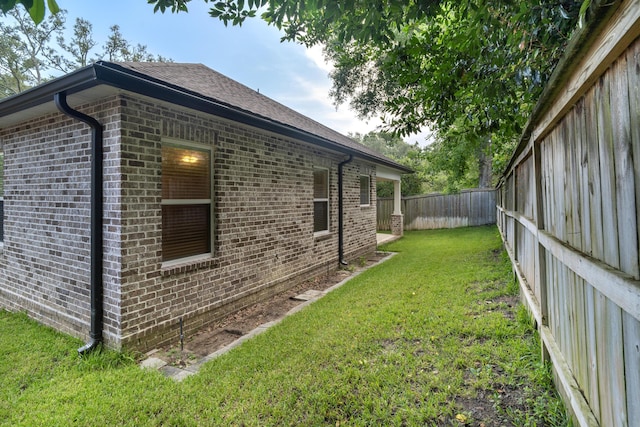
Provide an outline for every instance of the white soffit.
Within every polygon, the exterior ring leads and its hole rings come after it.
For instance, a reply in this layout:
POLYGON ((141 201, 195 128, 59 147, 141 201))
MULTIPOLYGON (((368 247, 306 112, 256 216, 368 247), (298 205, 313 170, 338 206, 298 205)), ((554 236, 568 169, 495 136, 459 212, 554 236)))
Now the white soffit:
MULTIPOLYGON (((12 114, 0 117, 0 128, 7 127, 29 121, 36 118, 59 112, 53 101, 53 96, 50 101, 28 108, 12 114)), ((119 89, 105 85, 99 85, 80 92, 69 95, 67 100, 72 109, 81 105, 95 101, 97 99, 104 98, 110 95, 117 93, 119 89)))
POLYGON ((397 170, 392 169, 385 166, 378 165, 376 169, 376 178, 380 180, 401 181, 401 173, 397 170))

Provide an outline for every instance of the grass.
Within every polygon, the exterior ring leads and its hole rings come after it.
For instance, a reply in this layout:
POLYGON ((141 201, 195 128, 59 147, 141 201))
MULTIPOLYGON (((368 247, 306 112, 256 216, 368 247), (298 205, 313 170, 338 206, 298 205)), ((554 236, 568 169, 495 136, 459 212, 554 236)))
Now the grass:
POLYGON ((0 425, 129 425, 133 426, 180 425, 321 425, 340 426, 389 425, 467 425, 568 426, 561 403, 554 392, 548 368, 540 364, 538 342, 525 311, 510 306, 517 288, 512 285, 509 263, 500 250, 500 241, 495 227, 476 228, 407 233, 405 238, 387 245, 388 250, 400 252, 394 258, 362 274, 318 302, 224 356, 205 365, 199 374, 178 383, 137 367, 133 356, 107 351, 80 360, 75 352, 81 342, 38 325, 21 314, 0 313, 0 425))

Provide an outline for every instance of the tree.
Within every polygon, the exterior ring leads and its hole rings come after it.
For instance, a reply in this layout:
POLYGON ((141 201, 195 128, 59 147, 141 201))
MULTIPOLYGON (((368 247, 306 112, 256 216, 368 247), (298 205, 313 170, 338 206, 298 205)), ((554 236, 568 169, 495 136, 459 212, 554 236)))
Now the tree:
POLYGON ((3 81, 8 82, 3 87, 3 92, 7 95, 13 94, 32 86, 43 83, 46 78, 46 70, 51 66, 55 56, 55 49, 51 46, 51 41, 54 35, 60 35, 64 27, 64 13, 59 13, 55 15, 51 15, 37 26, 26 12, 14 9, 7 14, 12 18, 13 24, 0 22, 0 49, 3 53, 0 57, 0 71, 3 81))
MULTIPOLYGON (((491 166, 496 152, 503 152, 503 146, 517 138, 579 15, 586 13, 590 0, 535 0, 528 2, 467 0, 462 2, 447 0, 416 1, 394 0, 372 2, 368 0, 352 0, 348 2, 327 2, 320 0, 223 0, 215 3, 209 14, 225 22, 238 25, 264 7, 263 19, 284 30, 284 40, 294 40, 307 45, 324 44, 327 56, 337 65, 331 76, 334 83, 332 95, 337 103, 349 102, 364 117, 382 113, 389 130, 402 135, 411 133, 429 124, 439 136, 440 144, 433 148, 458 145, 458 170, 475 163, 480 185, 491 185, 491 166)), ((190 0, 148 0, 158 10, 185 11, 190 0)))
MULTIPOLYGON (((338 36, 342 41, 353 39, 382 42, 394 39, 394 29, 398 29, 409 21, 419 20, 431 15, 442 0, 423 0, 419 1, 391 0, 372 2, 368 0, 351 0, 347 2, 316 0, 301 1, 297 0, 223 0, 214 3, 214 7, 210 9, 209 14, 227 24, 240 25, 248 18, 255 17, 260 10, 266 8, 261 18, 285 31, 284 40, 299 41, 309 45, 326 41, 326 36, 335 29, 339 31, 338 36)), ((153 4, 155 12, 159 11, 163 13, 169 9, 174 13, 188 11, 187 6, 192 0, 147 0, 148 4, 153 4)), ((207 4, 210 0, 204 0, 207 4)))
MULTIPOLYGON (((453 151, 447 145, 457 145, 458 170, 476 164, 479 185, 490 186, 494 157, 518 137, 535 101, 555 64, 578 18, 587 14, 590 0, 533 0, 529 2, 467 0, 462 2, 451 0, 432 0, 410 1, 403 0, 330 2, 317 0, 218 0, 210 10, 209 14, 227 24, 240 25, 263 8, 262 19, 284 31, 283 40, 293 40, 309 46, 320 43, 326 47, 326 55, 337 64, 332 76, 334 85, 331 93, 336 103, 349 102, 364 118, 378 113, 384 117, 387 129, 401 135, 411 134, 427 124, 435 131, 440 141, 435 148, 453 151), (462 153, 460 147, 469 148, 462 153)), ((146 0, 157 11, 185 12, 191 0, 146 0)))
POLYGON ((0 22, 0 98, 12 95, 39 84, 51 78, 53 73, 67 73, 104 57, 111 61, 154 61, 171 62, 169 58, 151 54, 145 45, 138 44, 134 45, 125 39, 117 25, 111 26, 111 33, 104 45, 102 55, 96 55, 91 59, 91 52, 98 44, 93 37, 93 29, 91 23, 83 19, 76 19, 73 36, 67 43, 63 35, 67 11, 61 10, 49 16, 37 25, 26 12, 20 8, 14 8, 7 13, 5 19, 0 22))
POLYGON ((22 65, 22 61, 18 53, 21 40, 15 35, 13 31, 8 31, 0 26, 0 31, 4 32, 0 38, 0 97, 6 97, 20 92, 24 90, 28 87, 27 81, 27 77, 24 73, 24 69, 22 65))
POLYGON ((71 55, 71 60, 62 61, 65 66, 70 66, 75 68, 79 67, 83 67, 89 64, 89 52, 98 44, 93 38, 93 28, 90 22, 82 18, 76 18, 76 21, 74 25, 74 33, 73 37, 70 41, 70 43, 66 43, 63 37, 59 37, 57 41, 61 49, 71 55))
POLYGON ((29 14, 32 20, 36 25, 43 21, 47 8, 53 15, 57 14, 60 10, 55 0, 47 0, 46 5, 44 0, 0 0, 0 10, 5 14, 11 10, 15 10, 18 4, 22 4, 29 14))
POLYGON ((334 63, 332 96, 338 103, 350 100, 352 107, 366 117, 376 113, 384 113, 388 128, 401 134, 413 133, 428 123, 437 132, 439 143, 431 149, 443 148, 457 156, 435 156, 447 160, 441 165, 449 167, 455 181, 461 177, 460 173, 474 163, 477 169, 478 185, 484 187, 492 186, 492 165, 494 152, 518 137, 535 101, 558 58, 578 15, 580 3, 541 0, 523 7, 507 2, 496 2, 484 8, 478 3, 475 8, 469 3, 441 3, 439 12, 427 20, 406 24, 389 43, 354 40, 345 43, 330 37, 326 49, 327 55, 334 63), (452 159, 457 159, 459 163, 453 166, 452 159))
MULTIPOLYGON (((409 145, 398 136, 387 132, 370 132, 364 135, 358 133, 349 136, 354 140, 414 170, 414 174, 407 174, 402 176, 401 181, 401 191, 403 196, 419 195, 429 191, 437 191, 426 185, 428 181, 426 176, 427 166, 426 160, 422 148, 417 145, 409 145)), ((393 184, 390 182, 377 182, 377 193, 378 197, 389 197, 393 196, 393 184)))
POLYGON ((380 131, 377 132, 373 131, 363 135, 359 133, 349 135, 352 139, 361 144, 373 149, 377 152, 393 159, 400 159, 406 156, 408 152, 415 148, 415 147, 405 142, 398 136, 388 132, 380 131))
POLYGON ((455 193, 465 188, 482 187, 488 187, 489 185, 478 184, 481 180, 483 174, 491 176, 490 171, 486 171, 489 165, 483 151, 486 147, 486 143, 481 137, 470 135, 464 131, 464 125, 460 128, 454 124, 446 132, 442 132, 436 137, 436 141, 426 148, 425 153, 429 166, 429 174, 443 177, 441 184, 445 193, 455 193))
POLYGON ((121 33, 118 25, 114 25, 109 28, 111 32, 104 46, 103 55, 104 58, 110 61, 116 61, 122 58, 129 57, 130 55, 130 45, 124 38, 121 33))
POLYGON ((156 62, 169 62, 172 61, 159 55, 155 56, 148 52, 146 45, 137 44, 133 45, 124 38, 118 25, 114 25, 110 27, 111 32, 106 42, 103 47, 103 52, 102 57, 110 61, 156 62))

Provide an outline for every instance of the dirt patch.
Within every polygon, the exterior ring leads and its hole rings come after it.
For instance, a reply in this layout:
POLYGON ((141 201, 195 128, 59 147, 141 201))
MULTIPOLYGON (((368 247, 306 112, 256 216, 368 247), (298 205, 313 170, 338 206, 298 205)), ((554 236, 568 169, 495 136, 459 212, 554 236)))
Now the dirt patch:
MULTIPOLYGON (((522 404, 523 394, 521 391, 510 387, 507 387, 497 384, 494 390, 480 390, 475 397, 471 398, 465 397, 458 397, 455 402, 458 409, 457 413, 474 421, 468 425, 484 427, 510 427, 515 425, 509 421, 504 408, 509 408, 512 410, 523 410, 522 404)), ((459 425, 468 424, 465 422, 459 422, 465 419, 458 418, 459 425)))
POLYGON ((377 263, 387 257, 390 253, 376 252, 351 263, 350 268, 343 269, 306 281, 270 298, 245 308, 218 321, 190 336, 184 338, 182 351, 179 343, 161 348, 153 353, 153 357, 161 359, 171 366, 182 368, 195 363, 200 359, 230 344, 259 326, 283 317, 292 309, 305 301, 293 299, 297 296, 311 290, 324 291, 357 273, 377 263))
POLYGON ((507 319, 515 321, 516 317, 516 308, 519 303, 519 296, 513 295, 505 295, 493 299, 492 301, 498 305, 498 310, 502 312, 507 319))

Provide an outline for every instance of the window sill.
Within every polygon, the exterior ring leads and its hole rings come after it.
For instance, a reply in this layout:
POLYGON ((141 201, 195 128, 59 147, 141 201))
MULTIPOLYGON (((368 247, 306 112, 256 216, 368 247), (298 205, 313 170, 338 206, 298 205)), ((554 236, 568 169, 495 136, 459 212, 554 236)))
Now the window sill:
POLYGON ((321 231, 323 232, 318 232, 314 233, 314 240, 317 241, 325 240, 329 238, 334 234, 329 231, 321 231))
POLYGON ((364 205, 360 205, 360 208, 363 209, 367 209, 372 208, 372 205, 370 204, 366 204, 364 205))
POLYGON ((161 268, 162 276, 164 277, 176 274, 190 272, 208 268, 212 268, 217 266, 217 260, 213 258, 211 254, 204 254, 185 258, 163 262, 161 268))

